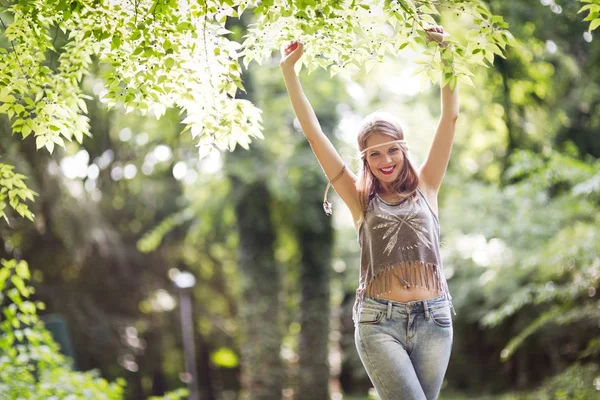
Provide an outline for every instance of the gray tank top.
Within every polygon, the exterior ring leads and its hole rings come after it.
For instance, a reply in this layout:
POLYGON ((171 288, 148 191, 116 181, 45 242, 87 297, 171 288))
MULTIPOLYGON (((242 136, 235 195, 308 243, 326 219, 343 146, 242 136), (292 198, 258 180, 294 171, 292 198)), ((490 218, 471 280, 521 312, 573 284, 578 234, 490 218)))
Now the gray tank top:
POLYGON ((438 218, 431 209, 421 191, 417 189, 417 196, 398 203, 388 203, 376 194, 368 204, 366 215, 358 230, 358 239, 361 249, 361 262, 359 286, 356 292, 355 313, 365 296, 376 297, 383 297, 392 290, 392 281, 395 279, 407 288, 412 287, 419 287, 442 292, 449 301, 453 311, 452 300, 444 273, 440 253, 440 228, 438 218))

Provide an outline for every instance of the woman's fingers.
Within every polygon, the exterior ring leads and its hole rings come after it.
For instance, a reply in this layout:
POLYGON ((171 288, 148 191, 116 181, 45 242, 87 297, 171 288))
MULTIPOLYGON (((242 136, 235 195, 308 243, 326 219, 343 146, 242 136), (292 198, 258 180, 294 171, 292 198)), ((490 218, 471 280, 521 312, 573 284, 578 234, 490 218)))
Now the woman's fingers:
POLYGON ((427 32, 431 32, 444 33, 443 27, 438 25, 433 26, 426 29, 427 32))
POLYGON ((299 60, 303 53, 303 43, 299 40, 294 40, 289 42, 286 46, 282 48, 282 57, 279 65, 293 65, 299 60))
POLYGON ((297 49, 300 44, 301 43, 297 40, 292 40, 284 49, 284 53, 287 55, 291 54, 293 52, 297 49))
POLYGON ((443 27, 438 25, 435 25, 425 29, 426 35, 428 40, 435 41, 441 44, 444 40, 444 36, 450 36, 444 31, 443 27))

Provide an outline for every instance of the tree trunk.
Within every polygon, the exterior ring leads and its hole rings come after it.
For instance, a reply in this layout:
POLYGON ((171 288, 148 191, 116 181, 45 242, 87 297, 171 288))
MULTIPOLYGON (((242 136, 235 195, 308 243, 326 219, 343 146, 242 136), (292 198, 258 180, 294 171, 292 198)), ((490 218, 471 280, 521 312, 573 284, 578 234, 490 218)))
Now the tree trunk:
POLYGON ((352 291, 346 293, 340 306, 341 310, 340 317, 340 347, 342 354, 342 362, 339 380, 344 395, 350 395, 363 397, 367 397, 368 392, 372 385, 357 352, 354 337, 354 323, 352 319, 352 313, 356 294, 352 291))
MULTIPOLYGON (((301 256, 300 272, 301 284, 301 312, 300 317, 301 331, 299 337, 299 363, 297 400, 329 400, 329 378, 328 347, 330 324, 330 273, 333 233, 331 219, 324 214, 322 204, 320 199, 327 182, 317 163, 302 168, 303 172, 298 182, 299 202, 293 218, 301 256)), ((306 141, 300 150, 305 156, 299 158, 314 161, 306 141)))
POLYGON ((198 367, 198 377, 197 377, 201 395, 201 399, 206 400, 216 400, 218 396, 217 396, 214 384, 215 381, 214 376, 213 364, 211 363, 210 356, 211 349, 209 344, 200 333, 196 329, 195 336, 196 336, 195 345, 198 350, 196 352, 196 364, 198 367))
POLYGON ((510 157, 514 151, 518 148, 518 139, 515 125, 512 118, 512 110, 513 106, 510 97, 510 87, 509 83, 510 75, 508 62, 499 57, 496 61, 497 68, 501 74, 503 86, 502 99, 503 100, 504 114, 508 137, 507 138, 507 143, 505 155, 503 162, 503 171, 506 171, 510 166, 510 157))
POLYGON ((241 286, 240 319, 242 330, 242 385, 248 391, 249 399, 276 400, 281 399, 282 383, 284 374, 280 357, 280 348, 282 337, 279 314, 279 302, 278 298, 281 286, 278 268, 275 261, 274 248, 275 234, 270 218, 270 196, 265 182, 261 180, 250 183, 244 183, 232 177, 235 199, 235 208, 239 236, 238 259, 241 286))
MULTIPOLYGON (((301 285, 302 289, 300 322, 301 328, 299 339, 299 377, 298 400, 324 400, 329 399, 328 383, 329 379, 328 351, 330 308, 329 271, 331 258, 332 232, 330 221, 325 222, 316 220, 312 228, 299 232, 300 246, 302 256, 301 271, 301 285)), ((317 200, 317 208, 321 208, 317 200)))

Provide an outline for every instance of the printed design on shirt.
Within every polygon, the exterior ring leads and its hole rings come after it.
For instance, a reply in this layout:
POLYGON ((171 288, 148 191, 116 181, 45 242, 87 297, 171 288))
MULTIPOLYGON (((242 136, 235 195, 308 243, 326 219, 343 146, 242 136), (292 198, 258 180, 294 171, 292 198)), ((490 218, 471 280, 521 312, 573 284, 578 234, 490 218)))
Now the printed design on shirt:
POLYGON ((385 222, 375 225, 373 229, 387 229, 383 235, 382 240, 387 240, 387 243, 384 252, 389 256, 396 245, 398 241, 398 237, 401 229, 404 225, 412 229, 419 241, 424 244, 427 248, 432 249, 432 242, 427 238, 428 232, 424 227, 424 223, 423 219, 419 217, 418 209, 413 209, 403 215, 385 214, 375 214, 376 217, 386 220, 385 222))

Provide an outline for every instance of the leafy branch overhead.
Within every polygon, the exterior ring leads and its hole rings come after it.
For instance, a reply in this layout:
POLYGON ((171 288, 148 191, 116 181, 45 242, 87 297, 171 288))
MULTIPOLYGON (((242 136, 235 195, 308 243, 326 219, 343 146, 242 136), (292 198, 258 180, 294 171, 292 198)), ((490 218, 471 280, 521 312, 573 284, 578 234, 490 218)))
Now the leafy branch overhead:
POLYGON ((34 201, 34 198, 37 194, 26 186, 24 182, 26 177, 13 171, 14 167, 7 164, 0 163, 0 216, 8 220, 6 213, 7 201, 8 199, 8 205, 14 209, 21 217, 27 218, 32 221, 34 217, 32 212, 29 209, 25 201, 34 201))
POLYGON ((99 98, 110 107, 118 106, 159 117, 169 108, 175 107, 181 111, 183 125, 197 140, 202 155, 212 148, 233 149, 237 144, 247 148, 252 138, 262 137, 261 112, 253 103, 235 96, 243 89, 240 60, 261 62, 273 56, 286 41, 298 37, 307 44, 307 54, 302 61, 309 71, 324 67, 334 74, 349 76, 363 67, 369 69, 389 55, 398 56, 399 52, 408 47, 423 53, 422 70, 431 80, 455 85, 458 80, 470 84, 471 69, 478 65, 490 65, 514 40, 502 18, 491 13, 483 1, 450 0, 445 2, 406 0, 385 1, 315 0, 234 0, 182 2, 173 0, 105 1, 79 0, 13 0, 0 9, 5 12, 1 25, 8 44, 7 48, 0 48, 0 112, 10 116, 13 133, 35 137, 37 147, 53 151, 55 145, 64 146, 65 140, 81 142, 90 130, 82 81, 96 62, 105 86, 99 98), (427 43, 423 29, 438 22, 440 13, 463 19, 469 27, 464 44, 450 36, 450 46, 442 48, 435 42, 427 43), (225 24, 230 19, 239 19, 246 10, 252 13, 252 25, 242 42, 235 41, 225 24))
POLYGON ((588 15, 582 21, 590 21, 589 32, 593 31, 600 26, 600 0, 579 0, 581 3, 587 3, 580 8, 579 13, 588 11, 588 15))

